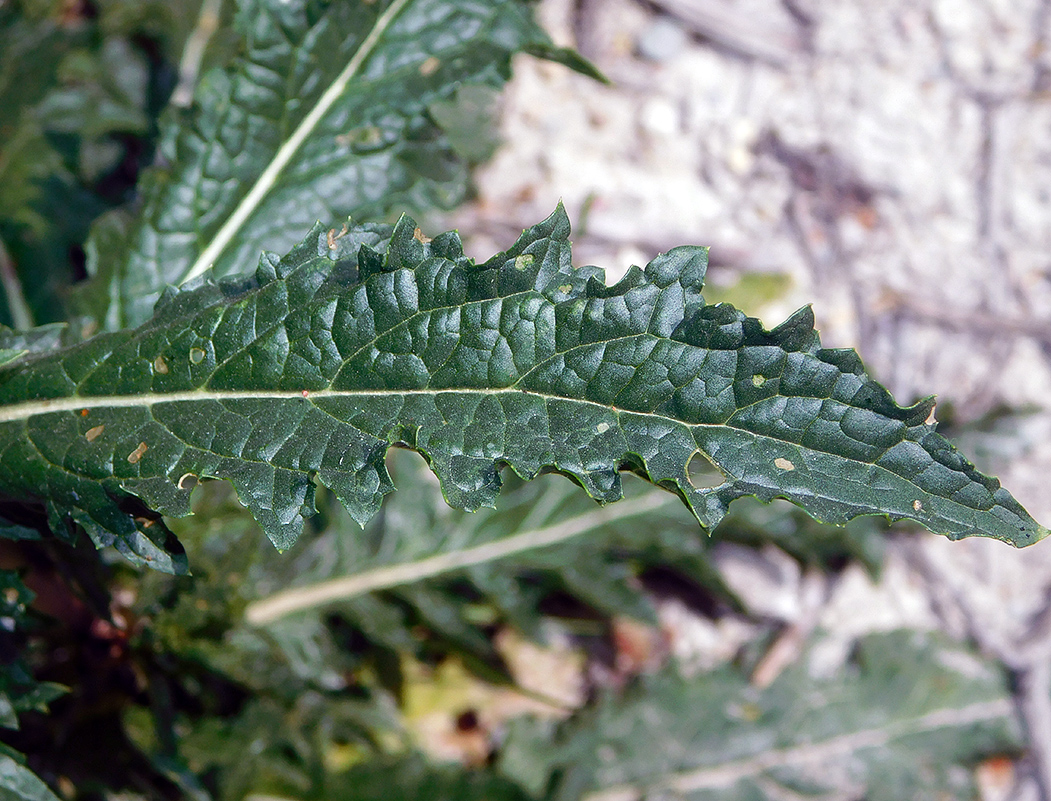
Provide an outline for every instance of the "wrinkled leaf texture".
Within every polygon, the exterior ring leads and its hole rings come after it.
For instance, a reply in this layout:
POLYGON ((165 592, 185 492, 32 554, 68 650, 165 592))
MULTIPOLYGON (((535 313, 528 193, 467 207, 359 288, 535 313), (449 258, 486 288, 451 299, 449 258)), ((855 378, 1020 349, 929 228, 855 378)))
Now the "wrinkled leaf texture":
POLYGON ((227 478, 273 542, 283 550, 294 543, 313 507, 314 478, 327 485, 362 525, 393 487, 383 461, 391 444, 402 444, 426 455, 450 504, 469 510, 495 503, 503 464, 527 479, 549 470, 567 474, 602 504, 621 497, 620 469, 633 471, 680 496, 703 527, 715 526, 736 497, 787 498, 818 519, 839 524, 864 513, 911 519, 953 538, 983 534, 1023 546, 1047 534, 997 482, 981 474, 927 423, 933 399, 903 409, 865 373, 854 351, 821 349, 808 307, 771 331, 727 304, 706 305, 701 295, 708 250, 677 247, 607 288, 600 268, 571 266, 568 218, 560 207, 548 220, 526 231, 514 246, 480 266, 465 256, 455 232, 428 241, 407 216, 394 228, 378 225, 314 231, 285 258, 265 254, 255 275, 168 291, 150 321, 136 329, 104 335, 55 353, 25 356, 0 367, 0 491, 45 503, 54 532, 78 523, 96 540, 169 571, 184 568, 181 552, 158 515, 188 515, 191 486, 202 477, 227 478), (726 481, 712 488, 692 487, 685 469, 698 451, 719 467, 726 481))
POLYGON ((524 0, 392 0, 372 2, 307 2, 303 0, 240 0, 234 25, 244 41, 242 54, 226 69, 212 69, 203 75, 191 110, 170 109, 163 119, 158 164, 143 175, 141 208, 133 222, 120 213, 107 216, 95 229, 89 247, 89 268, 97 275, 81 294, 85 310, 111 331, 145 322, 166 284, 178 285, 212 267, 219 275, 240 271, 265 249, 285 252, 319 219, 378 219, 391 210, 446 208, 463 199, 469 167, 428 112, 431 105, 454 101, 460 88, 501 86, 508 79, 512 54, 527 51, 560 60, 586 73, 591 69, 576 55, 553 48, 524 0))

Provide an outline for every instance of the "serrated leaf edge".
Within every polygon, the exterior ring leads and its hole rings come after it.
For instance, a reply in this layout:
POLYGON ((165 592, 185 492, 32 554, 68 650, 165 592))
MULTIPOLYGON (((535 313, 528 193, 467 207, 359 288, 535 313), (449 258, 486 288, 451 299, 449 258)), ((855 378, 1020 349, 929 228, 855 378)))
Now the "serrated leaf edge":
POLYGON ((332 107, 379 43, 381 38, 399 14, 412 0, 395 0, 382 14, 342 71, 331 84, 281 147, 231 214, 205 247, 180 281, 180 286, 206 273, 217 260, 277 182, 280 175, 319 123, 332 107))

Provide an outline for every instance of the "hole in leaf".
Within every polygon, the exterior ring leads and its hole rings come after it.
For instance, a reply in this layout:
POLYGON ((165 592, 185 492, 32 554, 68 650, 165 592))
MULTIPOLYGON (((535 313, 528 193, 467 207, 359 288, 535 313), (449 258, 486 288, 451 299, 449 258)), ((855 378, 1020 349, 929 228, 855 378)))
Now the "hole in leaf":
POLYGON ((719 486, 726 482, 726 476, 709 458, 706 454, 697 449, 692 456, 687 466, 687 478, 694 489, 706 489, 719 486))

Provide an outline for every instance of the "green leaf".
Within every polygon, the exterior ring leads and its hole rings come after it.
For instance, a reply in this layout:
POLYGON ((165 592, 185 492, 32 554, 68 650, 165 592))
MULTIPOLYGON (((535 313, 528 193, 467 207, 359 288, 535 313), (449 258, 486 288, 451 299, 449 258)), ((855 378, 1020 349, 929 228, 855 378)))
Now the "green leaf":
POLYGON ((369 520, 392 485, 383 460, 390 445, 401 443, 426 455, 450 504, 470 510, 492 505, 500 489, 500 464, 528 479, 552 470, 568 475, 602 504, 621 498, 620 470, 629 470, 680 496, 703 527, 713 527, 736 497, 787 498, 820 520, 839 524, 865 513, 913 520, 953 538, 982 534, 1023 546, 1047 534, 996 481, 981 474, 927 423, 933 399, 903 409, 865 373, 854 351, 821 349, 808 307, 771 331, 728 305, 706 306, 701 295, 707 250, 677 247, 607 288, 599 268, 571 266, 568 220, 560 207, 547 221, 527 231, 511 249, 478 266, 464 256, 455 232, 428 241, 408 217, 395 227, 355 226, 338 239, 319 226, 284 259, 265 254, 255 276, 166 293, 153 319, 141 326, 0 368, 0 493, 45 503, 55 532, 79 523, 98 542, 167 570, 181 569, 181 552, 157 515, 187 515, 192 485, 202 477, 226 478, 280 550, 292 546, 313 510, 314 478, 331 489, 361 525, 369 520), (717 466, 725 479, 715 487, 693 487, 686 470, 697 452, 717 466))
MULTIPOLYGON (((703 565, 696 573, 713 571, 704 558, 705 547, 687 513, 666 493, 646 491, 640 482, 630 482, 627 501, 601 510, 567 482, 544 479, 522 484, 503 496, 499 509, 483 509, 473 514, 455 512, 443 504, 419 457, 407 455, 392 461, 399 488, 384 504, 383 513, 358 537, 345 536, 351 521, 336 525, 330 535, 316 538, 274 567, 282 572, 274 583, 282 590, 253 600, 244 611, 248 622, 259 626, 297 612, 339 604, 339 610, 360 625, 367 625, 364 611, 353 603, 363 596, 380 592, 429 616, 431 627, 455 637, 454 623, 433 614, 435 608, 451 610, 461 626, 468 613, 454 583, 468 581, 481 599, 526 630, 534 629, 539 614, 535 606, 545 592, 563 589, 605 612, 653 617, 643 597, 629 585, 627 557, 660 547, 658 540, 675 541, 666 558, 703 565), (426 604, 414 596, 423 592, 426 604), (645 517, 648 526, 637 525, 645 517), (541 584, 539 576, 551 577, 541 584)), ((295 627, 303 628, 303 617, 295 617, 295 627)), ((387 641, 392 648, 404 644, 387 641)))
POLYGON ((1005 676, 999 666, 943 639, 910 632, 898 632, 860 640, 846 667, 820 678, 820 642, 765 691, 752 687, 738 668, 727 667, 687 680, 672 670, 643 678, 621 697, 608 693, 598 704, 567 724, 554 742, 524 724, 512 731, 501 758, 504 772, 528 785, 542 784, 542 774, 558 776, 551 801, 680 798, 692 801, 755 801, 793 797, 863 797, 872 801, 979 797, 969 767, 984 758, 1019 751, 1021 738, 1005 676))
MULTIPOLYGON (((24 631, 27 627, 27 608, 35 596, 25 585, 15 570, 0 570, 0 619, 4 627, 0 635, 0 728, 19 729, 18 714, 28 711, 47 712, 48 704, 65 693, 67 689, 53 682, 37 682, 22 653, 24 631)), ((22 755, 0 743, 0 801, 14 800, 58 801, 45 784, 31 771, 22 764, 22 755)), ((10 536, 8 529, 15 528, 0 522, 0 536, 10 536)))
MULTIPOLYGON (((99 274, 85 297, 90 310, 111 330, 144 322, 166 284, 181 284, 213 267, 223 275, 254 261, 264 248, 285 251, 317 220, 346 216, 377 218, 394 208, 425 209, 448 206, 464 198, 468 167, 454 148, 464 149, 463 133, 456 130, 451 141, 441 128, 452 128, 444 101, 479 102, 471 87, 499 87, 509 76, 511 55, 528 48, 583 69, 579 59, 553 49, 523 0, 464 3, 451 0, 392 0, 356 3, 311 3, 304 0, 242 0, 235 24, 244 41, 244 54, 225 70, 213 70, 203 75, 192 110, 169 113, 164 121, 159 165, 143 178, 143 205, 121 252, 95 246, 88 267, 99 274), (429 110, 437 109, 444 125, 435 123, 429 110)), ((116 222, 107 221, 98 235, 104 237, 116 222)), ((477 148, 466 155, 484 155, 477 148)))
MULTIPOLYGON (((27 625, 27 608, 36 596, 27 588, 15 570, 0 570, 0 618, 4 623, 4 629, 0 643, 0 727, 15 729, 19 728, 18 714, 27 711, 46 712, 48 704, 65 693, 67 689, 53 682, 36 682, 31 670, 19 653, 15 653, 14 640, 22 634, 27 625)), ((30 530, 4 523, 0 528, 0 536, 12 539, 31 539, 33 534, 30 530)))
POLYGON ((10 754, 0 753, 0 801, 59 801, 58 797, 52 793, 45 783, 26 767, 14 759, 10 754))
POLYGON ((22 312, 21 295, 4 282, 12 315, 0 311, 0 319, 25 325, 21 318, 30 312, 38 322, 62 319, 69 285, 75 279, 69 253, 82 244, 92 219, 106 208, 106 201, 96 189, 101 175, 112 171, 127 154, 119 136, 127 139, 144 134, 148 123, 144 114, 146 69, 144 58, 123 39, 111 38, 96 42, 79 26, 62 27, 50 18, 35 19, 31 13, 0 8, 0 202, 0 250, 10 254, 10 272, 19 274, 27 306, 22 312))
POLYGON ((353 768, 332 782, 331 797, 352 801, 415 801, 419 799, 454 799, 463 801, 530 801, 530 796, 507 779, 482 770, 469 770, 456 766, 431 766, 416 754, 404 757, 376 760, 353 768))
MULTIPOLYGON (((419 457, 400 451, 386 459, 399 489, 384 501, 383 512, 358 536, 346 536, 352 524, 341 517, 327 520, 328 531, 309 540, 287 558, 269 563, 265 591, 253 594, 245 585, 241 591, 250 602, 243 612, 249 623, 262 626, 306 610, 334 607, 361 626, 369 625, 363 608, 353 602, 368 594, 383 593, 384 602, 395 601, 426 610, 436 606, 435 593, 445 594, 448 607, 458 607, 458 620, 470 614, 462 601, 464 581, 471 586, 473 596, 522 630, 537 635, 538 601, 555 590, 565 592, 600 612, 653 620, 653 612, 635 580, 649 568, 670 569, 730 609, 740 604, 712 564, 708 551, 717 542, 734 542, 758 548, 774 544, 805 564, 830 565, 857 556, 874 572, 881 562, 882 533, 870 517, 843 527, 822 526, 786 504, 736 506, 710 538, 702 535, 688 511, 672 496, 631 476, 624 482, 625 502, 598 509, 574 485, 548 475, 527 483, 512 475, 497 508, 468 513, 449 510, 419 457), (426 584, 430 603, 421 606, 401 590, 426 584)), ((380 626, 380 636, 389 647, 405 647, 404 632, 380 626)), ((202 538, 188 522, 177 526, 180 538, 190 542, 202 538)), ((288 629, 306 635, 304 618, 298 615, 288 629)))
MULTIPOLYGON (((38 322, 65 320, 69 313, 71 284, 80 278, 77 261, 92 223, 104 212, 126 203, 141 163, 149 162, 155 146, 156 116, 174 81, 179 51, 196 18, 200 0, 172 3, 162 0, 109 0, 101 4, 61 8, 61 4, 25 2, 0 4, 0 261, 8 251, 11 265, 3 270, 10 314, 0 305, 0 321, 27 328, 29 315, 38 322), (21 278, 21 292, 6 274, 21 278)), ((220 56, 230 49, 217 45, 209 49, 220 56)))

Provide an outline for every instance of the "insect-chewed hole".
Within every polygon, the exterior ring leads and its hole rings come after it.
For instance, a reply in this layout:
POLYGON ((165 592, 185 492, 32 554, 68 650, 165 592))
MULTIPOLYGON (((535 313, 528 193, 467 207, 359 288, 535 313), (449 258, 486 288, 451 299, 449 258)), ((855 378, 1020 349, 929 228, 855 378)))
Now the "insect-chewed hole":
POLYGON ((706 489, 719 486, 726 482, 726 476, 705 453, 697 449, 693 454, 687 466, 687 477, 691 485, 696 489, 706 489))

